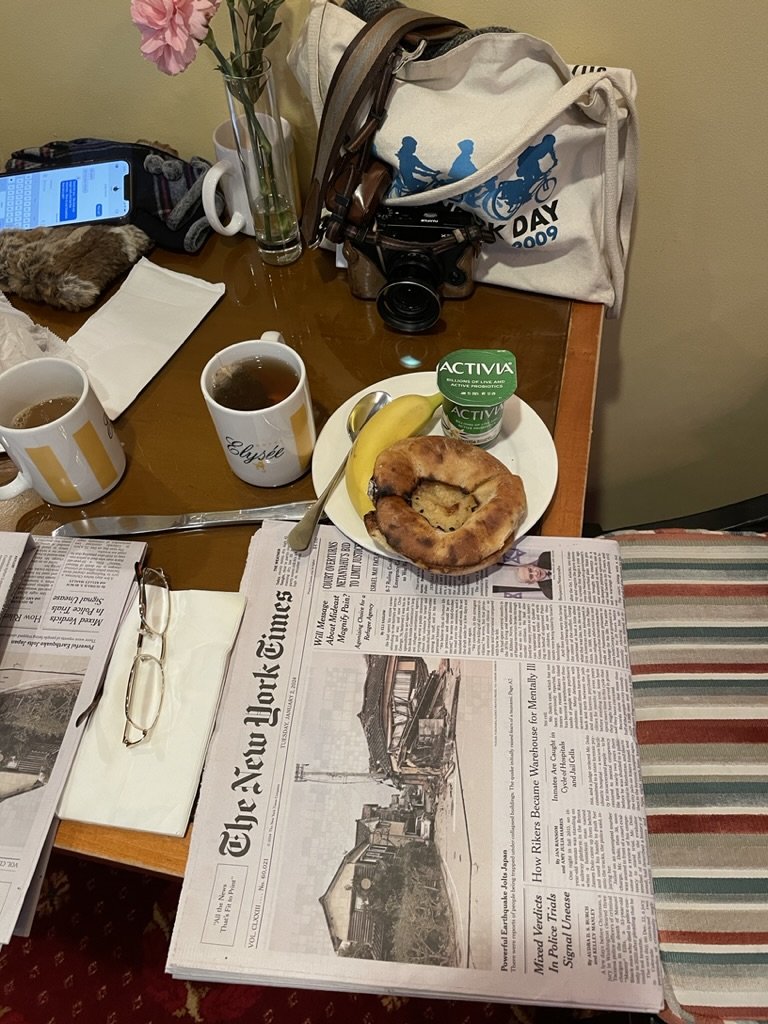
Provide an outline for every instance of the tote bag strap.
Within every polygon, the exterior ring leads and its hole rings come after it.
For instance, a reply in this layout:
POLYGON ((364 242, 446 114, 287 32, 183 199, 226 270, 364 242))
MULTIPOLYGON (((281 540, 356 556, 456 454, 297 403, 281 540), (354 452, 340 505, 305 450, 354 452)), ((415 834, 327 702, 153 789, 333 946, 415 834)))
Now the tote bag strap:
POLYGON ((594 88, 604 96, 608 110, 606 128, 603 185, 604 213, 604 233, 605 255, 614 291, 614 301, 608 312, 608 317, 617 317, 621 309, 624 290, 626 262, 628 256, 632 217, 637 188, 638 132, 637 116, 632 97, 625 96, 628 121, 624 160, 623 180, 619 180, 620 157, 619 142, 619 121, 616 97, 612 83, 603 80, 594 88))
POLYGON ((603 98, 605 109, 605 127, 603 189, 604 252, 614 292, 614 301, 608 312, 608 316, 617 316, 621 306, 633 211, 637 185, 637 163, 638 141, 637 115, 633 98, 618 79, 609 72, 593 72, 570 79, 526 123, 515 138, 507 142, 493 159, 458 182, 452 182, 427 191, 387 201, 393 206, 414 206, 450 200, 481 185, 507 168, 514 157, 574 104, 586 109, 599 96, 603 98), (619 181, 619 134, 617 92, 626 105, 628 130, 625 148, 623 180, 619 181))
MULTIPOLYGON (((310 246, 319 243, 318 231, 325 192, 346 142, 366 99, 371 100, 384 75, 391 79, 397 69, 397 61, 392 59, 404 37, 417 30, 428 38, 449 38, 466 27, 461 23, 435 15, 400 7, 386 10, 364 25, 348 46, 335 70, 327 93, 320 124, 312 176, 303 212, 301 226, 303 238, 310 246)), ((370 134, 378 128, 378 123, 372 126, 370 134)))

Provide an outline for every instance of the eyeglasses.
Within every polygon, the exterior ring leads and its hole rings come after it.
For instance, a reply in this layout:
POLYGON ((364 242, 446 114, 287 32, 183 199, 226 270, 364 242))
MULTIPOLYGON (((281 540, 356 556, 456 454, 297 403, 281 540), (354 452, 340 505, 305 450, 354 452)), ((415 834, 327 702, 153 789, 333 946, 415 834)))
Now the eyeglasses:
POLYGON ((127 683, 125 698, 125 724, 123 736, 124 746, 131 747, 140 744, 153 730, 160 716, 165 688, 165 667, 166 638, 170 616, 170 586, 163 570, 149 567, 142 568, 138 562, 136 568, 136 577, 138 584, 138 606, 140 621, 136 648, 127 683))

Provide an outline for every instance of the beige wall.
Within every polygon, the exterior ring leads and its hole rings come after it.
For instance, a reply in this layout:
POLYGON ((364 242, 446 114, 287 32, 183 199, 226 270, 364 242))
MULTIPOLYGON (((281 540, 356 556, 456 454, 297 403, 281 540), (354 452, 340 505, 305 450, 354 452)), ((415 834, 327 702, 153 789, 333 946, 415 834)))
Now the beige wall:
MULTIPOLYGON (((608 528, 695 511, 768 491, 768 361, 765 320, 767 210, 765 186, 764 40, 768 34, 768 4, 763 0, 663 0, 555 2, 535 5, 517 0, 424 0, 422 6, 480 25, 503 24, 547 38, 568 61, 632 67, 638 79, 641 122, 641 177, 625 309, 620 323, 607 325, 602 361, 587 518, 608 528)), ((86 134, 165 140, 185 155, 211 156, 210 131, 226 115, 222 87, 207 49, 183 75, 168 80, 139 56, 137 34, 128 17, 128 0, 2 0, 0 46, 0 159, 18 146, 86 134)), ((299 155, 305 174, 311 160, 310 115, 292 81, 284 89, 284 111, 299 128, 299 155)), ((306 0, 287 0, 282 10, 285 29, 271 52, 279 61, 306 8, 306 0)))

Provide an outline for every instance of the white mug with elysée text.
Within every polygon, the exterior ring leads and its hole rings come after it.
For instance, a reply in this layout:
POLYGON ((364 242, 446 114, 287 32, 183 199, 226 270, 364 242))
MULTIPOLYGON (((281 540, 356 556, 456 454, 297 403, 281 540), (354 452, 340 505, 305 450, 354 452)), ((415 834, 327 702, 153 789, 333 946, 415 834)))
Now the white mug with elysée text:
POLYGON ((255 486, 276 487, 294 481, 309 469, 316 436, 312 407, 305 365, 299 355, 284 342, 281 334, 270 330, 259 339, 238 342, 222 350, 212 357, 203 370, 200 383, 202 392, 229 466, 240 479, 255 486), (296 386, 284 399, 265 408, 241 410, 221 405, 214 397, 214 380, 220 371, 246 361, 263 357, 285 363, 296 377, 296 386))

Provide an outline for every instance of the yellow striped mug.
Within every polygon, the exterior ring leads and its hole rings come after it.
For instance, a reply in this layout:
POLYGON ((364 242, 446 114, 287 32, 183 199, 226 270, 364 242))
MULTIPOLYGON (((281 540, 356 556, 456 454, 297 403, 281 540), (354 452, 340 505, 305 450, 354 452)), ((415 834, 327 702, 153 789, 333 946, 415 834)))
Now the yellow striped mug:
POLYGON ((66 359, 41 356, 13 366, 0 375, 0 438, 7 453, 19 471, 15 479, 0 488, 0 499, 10 498, 28 489, 33 489, 48 503, 60 506, 84 505, 102 497, 118 483, 124 473, 126 462, 125 455, 114 428, 90 385, 87 375, 80 367, 66 359))

